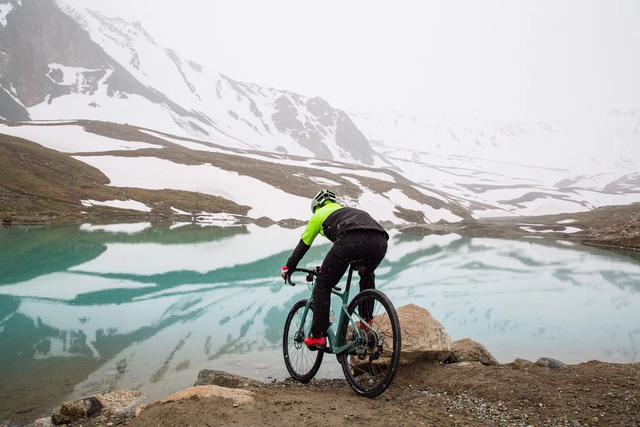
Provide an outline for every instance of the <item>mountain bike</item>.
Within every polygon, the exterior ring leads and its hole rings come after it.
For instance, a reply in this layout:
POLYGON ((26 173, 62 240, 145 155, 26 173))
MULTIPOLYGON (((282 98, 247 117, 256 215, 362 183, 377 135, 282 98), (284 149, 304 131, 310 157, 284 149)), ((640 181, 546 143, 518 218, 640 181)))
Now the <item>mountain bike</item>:
MULTIPOLYGON (((288 371, 292 378, 303 383, 310 381, 318 372, 325 353, 335 354, 341 366, 347 382, 359 396, 374 397, 384 392, 391 383, 397 371, 401 348, 401 336, 399 320, 395 308, 386 295, 378 290, 368 289, 358 293, 349 304, 349 293, 354 267, 350 265, 344 292, 337 286, 330 292, 341 299, 341 307, 335 331, 332 322, 327 332, 328 345, 325 349, 311 350, 302 341, 311 335, 311 327, 313 316, 313 297, 298 301, 289 312, 284 328, 283 343, 284 362, 288 371)), ((312 296, 320 268, 310 269, 294 269, 292 274, 299 272, 306 273, 306 280, 312 296)), ((295 286, 290 277, 287 284, 295 286)))

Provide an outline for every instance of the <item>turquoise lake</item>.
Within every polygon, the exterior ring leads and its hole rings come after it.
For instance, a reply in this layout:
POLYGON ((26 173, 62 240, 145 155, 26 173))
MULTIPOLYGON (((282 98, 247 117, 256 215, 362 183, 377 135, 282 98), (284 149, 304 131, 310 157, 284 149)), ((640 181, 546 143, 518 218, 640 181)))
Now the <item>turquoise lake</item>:
MULTIPOLYGON (((191 225, 157 227, 144 223, 123 225, 33 227, 0 229, 0 419, 27 420, 46 413, 63 400, 109 389, 138 388, 152 399, 193 384, 200 368, 220 369, 261 379, 286 377, 281 353, 281 338, 284 321, 291 306, 309 292, 301 276, 297 287, 284 286, 278 273, 302 231, 275 227, 244 226, 220 228, 191 225)), ((565 242, 533 239, 513 240, 462 237, 458 235, 413 236, 393 232, 387 257, 377 272, 377 287, 386 293, 397 307, 411 303, 423 306, 441 321, 453 339, 469 337, 483 343, 501 362, 550 356, 572 364, 593 359, 616 362, 640 362, 640 261, 634 256, 565 242)), ((326 240, 309 251, 301 266, 319 265, 330 244, 326 240)), ((342 373, 334 358, 326 358, 319 376, 340 377, 342 373)))

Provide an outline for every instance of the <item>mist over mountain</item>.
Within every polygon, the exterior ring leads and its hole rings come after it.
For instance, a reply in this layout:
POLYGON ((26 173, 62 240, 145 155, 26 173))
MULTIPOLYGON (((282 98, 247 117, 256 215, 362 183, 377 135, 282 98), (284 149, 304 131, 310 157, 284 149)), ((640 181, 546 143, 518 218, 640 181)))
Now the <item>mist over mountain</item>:
MULTIPOLYGON (((579 122, 554 121, 512 122, 467 117, 413 115, 401 112, 347 111, 333 105, 325 99, 241 81, 197 63, 159 44, 141 23, 106 16, 73 0, 12 0, 0 2, 0 115, 7 123, 0 125, 0 132, 64 153, 78 170, 88 165, 100 171, 100 188, 65 198, 65 210, 99 209, 96 200, 119 199, 117 188, 135 188, 153 191, 171 190, 206 194, 236 205, 215 206, 212 212, 274 219, 306 218, 306 199, 322 185, 336 188, 345 202, 373 210, 380 219, 394 223, 450 221, 500 215, 576 212, 612 204, 625 204, 640 200, 640 110, 614 111, 586 128, 579 122), (285 213, 259 207, 272 199, 284 200, 285 213)), ((162 207, 147 193, 137 199, 119 200, 142 203, 142 212, 194 212, 194 208, 178 202, 162 207)), ((15 199, 15 188, 4 188, 14 210, 34 209, 44 203, 42 199, 15 199)))

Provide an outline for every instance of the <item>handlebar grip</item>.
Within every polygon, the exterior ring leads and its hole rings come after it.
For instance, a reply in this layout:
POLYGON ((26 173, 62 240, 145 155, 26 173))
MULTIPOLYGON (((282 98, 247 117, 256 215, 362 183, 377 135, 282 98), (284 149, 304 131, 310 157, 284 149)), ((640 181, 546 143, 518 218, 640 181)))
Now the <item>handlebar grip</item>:
POLYGON ((296 285, 292 280, 291 282, 291 278, 289 277, 286 282, 288 285, 292 286, 296 286, 296 285))

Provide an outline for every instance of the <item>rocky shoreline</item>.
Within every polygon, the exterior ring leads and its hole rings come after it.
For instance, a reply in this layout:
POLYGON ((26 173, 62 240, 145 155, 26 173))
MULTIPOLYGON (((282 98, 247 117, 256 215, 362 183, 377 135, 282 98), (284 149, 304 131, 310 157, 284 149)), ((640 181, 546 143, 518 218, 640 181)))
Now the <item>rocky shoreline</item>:
POLYGON ((613 206, 598 208, 587 212, 559 214, 540 216, 492 218, 470 221, 462 221, 458 223, 441 223, 401 227, 401 232, 413 234, 442 234, 455 233, 470 237, 502 238, 507 239, 524 238, 540 240, 559 240, 601 247, 605 248, 640 252, 640 202, 626 206, 613 206))
MULTIPOLYGON (((626 206, 614 206, 599 208, 586 212, 526 217, 508 217, 467 220, 455 223, 440 222, 429 224, 417 224, 401 226, 390 224, 384 226, 399 229, 402 233, 421 235, 457 233, 464 236, 511 239, 524 238, 535 240, 559 240, 617 250, 640 252, 640 202, 626 206)), ((35 214, 31 216, 7 216, 2 219, 3 227, 57 224, 81 224, 87 222, 98 224, 107 224, 121 222, 148 221, 158 225, 169 224, 176 222, 192 222, 193 218, 189 216, 172 214, 161 216, 101 207, 96 207, 87 215, 76 215, 63 217, 35 214)), ((293 219, 274 221, 268 218, 255 219, 240 215, 235 215, 234 225, 253 224, 263 227, 277 225, 287 228, 296 228, 306 225, 303 221, 293 219)))
POLYGON ((486 425, 525 426, 550 425, 583 426, 640 425, 640 363, 618 364, 592 361, 575 365, 567 365, 555 359, 543 357, 534 362, 521 359, 501 365, 481 344, 469 339, 452 342, 442 325, 423 308, 410 305, 398 309, 403 335, 401 365, 394 383, 384 394, 374 399, 362 398, 353 393, 344 380, 313 380, 306 385, 289 380, 266 383, 216 370, 201 370, 194 385, 155 402, 145 402, 140 392, 127 390, 113 391, 65 403, 49 417, 37 420, 33 425, 39 427, 56 425, 89 426, 225 425, 229 424, 248 425, 345 425, 486 425))

